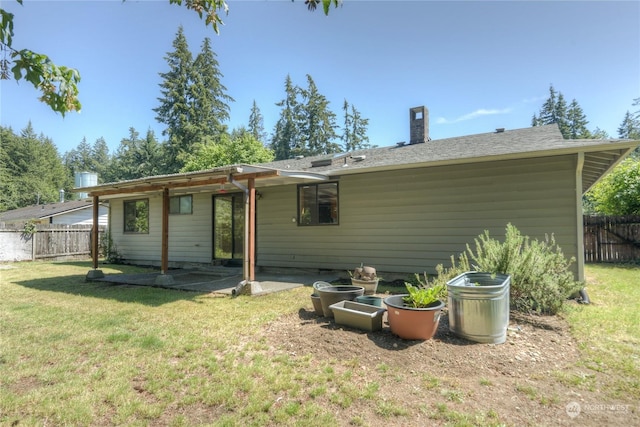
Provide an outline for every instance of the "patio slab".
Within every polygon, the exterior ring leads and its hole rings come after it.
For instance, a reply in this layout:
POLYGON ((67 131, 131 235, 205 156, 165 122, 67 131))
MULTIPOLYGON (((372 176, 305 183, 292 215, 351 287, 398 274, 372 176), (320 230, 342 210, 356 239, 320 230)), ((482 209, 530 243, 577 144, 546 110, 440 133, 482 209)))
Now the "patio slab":
MULTIPOLYGON (((159 272, 135 274, 109 274, 102 278, 95 279, 95 281, 125 285, 146 286, 178 290, 229 295, 234 295, 238 285, 243 279, 241 269, 231 269, 227 270, 218 270, 210 272, 195 270, 170 270, 165 276, 159 272)), ((304 286, 310 286, 315 282, 320 280, 329 282, 337 279, 338 275, 326 274, 296 273, 290 274, 270 273, 256 274, 256 280, 251 287, 252 291, 251 295, 260 295, 292 289, 304 286)))

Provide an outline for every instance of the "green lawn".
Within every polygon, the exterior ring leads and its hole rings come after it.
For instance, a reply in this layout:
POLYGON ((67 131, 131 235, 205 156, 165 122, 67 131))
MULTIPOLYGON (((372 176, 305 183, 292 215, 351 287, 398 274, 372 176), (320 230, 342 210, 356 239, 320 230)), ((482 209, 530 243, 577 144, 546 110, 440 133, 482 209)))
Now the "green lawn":
MULTIPOLYGON (((371 406, 371 411, 386 420, 401 417, 396 423, 412 422, 406 408, 385 401, 375 380, 360 389, 324 362, 270 348, 258 331, 279 317, 309 306, 308 287, 264 296, 229 298, 153 288, 117 286, 83 281, 90 263, 73 263, 25 263, 0 265, 0 425, 131 425, 337 425, 347 420, 351 425, 364 425, 362 419, 350 412, 351 402, 371 406), (329 388, 349 398, 333 402, 329 388)), ((592 281, 589 292, 594 305, 570 307, 564 312, 583 353, 581 362, 587 370, 610 374, 610 396, 628 395, 640 401, 640 322, 638 304, 640 293, 640 268, 589 266, 587 272, 592 281)), ((454 419, 453 425, 500 425, 493 415, 498 408, 487 408, 489 415, 448 413, 442 404, 436 419, 454 419), (459 420, 476 420, 466 424, 459 420)), ((589 387, 588 380, 562 377, 555 380, 572 388, 589 387)), ((104 266, 104 273, 144 271, 133 267, 104 266)), ((489 379, 479 379, 478 387, 495 387, 489 379)))
POLYGON ((588 265, 586 271, 588 285, 587 290, 592 303, 587 306, 568 306, 564 314, 571 325, 573 334, 577 339, 582 355, 582 364, 592 371, 608 373, 611 381, 603 391, 612 398, 631 397, 640 402, 640 266, 588 265))

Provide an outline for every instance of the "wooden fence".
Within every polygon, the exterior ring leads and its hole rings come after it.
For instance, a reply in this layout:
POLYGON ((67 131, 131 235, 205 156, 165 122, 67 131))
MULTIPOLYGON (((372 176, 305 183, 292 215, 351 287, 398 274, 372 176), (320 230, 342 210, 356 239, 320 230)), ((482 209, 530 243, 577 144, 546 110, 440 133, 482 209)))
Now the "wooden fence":
MULTIPOLYGON (((91 257, 91 226, 83 225, 61 225, 51 224, 49 225, 37 225, 35 230, 31 233, 25 232, 25 228, 0 228, 0 261, 54 260, 67 259, 81 259, 91 257)), ((99 239, 101 240, 105 230, 103 226, 99 228, 99 239)))
POLYGON ((633 216, 584 216, 584 248, 585 262, 606 262, 615 263, 640 261, 640 216, 637 215, 633 216))

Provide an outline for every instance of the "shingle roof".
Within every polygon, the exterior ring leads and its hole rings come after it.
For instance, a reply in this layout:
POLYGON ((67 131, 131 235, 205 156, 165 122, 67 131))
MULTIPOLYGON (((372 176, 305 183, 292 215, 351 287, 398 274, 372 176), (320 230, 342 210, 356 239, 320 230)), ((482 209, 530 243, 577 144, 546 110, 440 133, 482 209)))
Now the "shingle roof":
POLYGON ((541 157, 584 152, 585 156, 585 164, 583 176, 583 191, 585 191, 620 159, 638 145, 638 141, 616 139, 610 140, 592 139, 570 140, 564 139, 556 124, 542 126, 434 140, 419 144, 373 148, 335 155, 325 155, 276 161, 260 165, 285 170, 295 170, 322 173, 331 176, 375 170, 397 169, 433 165, 480 162, 493 160, 541 157))
POLYGON ((88 201, 69 201, 62 203, 55 203, 40 205, 34 205, 9 211, 0 214, 0 221, 14 221, 19 220, 42 219, 73 211, 80 209, 89 208, 92 206, 92 202, 88 201))

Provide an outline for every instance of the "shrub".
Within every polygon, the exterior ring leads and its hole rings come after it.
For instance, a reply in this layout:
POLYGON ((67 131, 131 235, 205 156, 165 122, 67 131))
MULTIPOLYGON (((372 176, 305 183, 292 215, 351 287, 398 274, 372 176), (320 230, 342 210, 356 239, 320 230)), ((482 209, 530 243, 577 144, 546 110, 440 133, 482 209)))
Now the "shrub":
POLYGON ((574 274, 568 269, 575 260, 574 258, 567 260, 561 249, 556 243, 553 235, 547 236, 544 241, 532 240, 527 236, 523 236, 515 226, 507 224, 504 244, 491 238, 487 230, 475 240, 476 248, 475 254, 468 244, 467 253, 473 261, 475 270, 492 273, 505 273, 511 275, 510 299, 511 307, 520 311, 534 311, 542 313, 553 314, 557 313, 565 300, 581 288, 582 284, 574 280, 574 274))
POLYGON ((582 284, 574 280, 573 274, 569 269, 575 258, 567 260, 561 249, 556 243, 553 235, 547 236, 544 241, 532 240, 527 236, 523 236, 515 226, 507 224, 504 243, 490 237, 488 230, 475 239, 475 252, 468 244, 466 251, 459 255, 457 265, 453 256, 451 257, 452 265, 449 269, 439 264, 436 269, 438 276, 429 281, 425 274, 424 282, 417 276, 420 285, 429 286, 444 283, 462 273, 473 270, 491 273, 509 274, 511 278, 510 293, 510 304, 512 309, 528 312, 532 311, 548 314, 556 314, 565 300, 581 288, 582 284))

